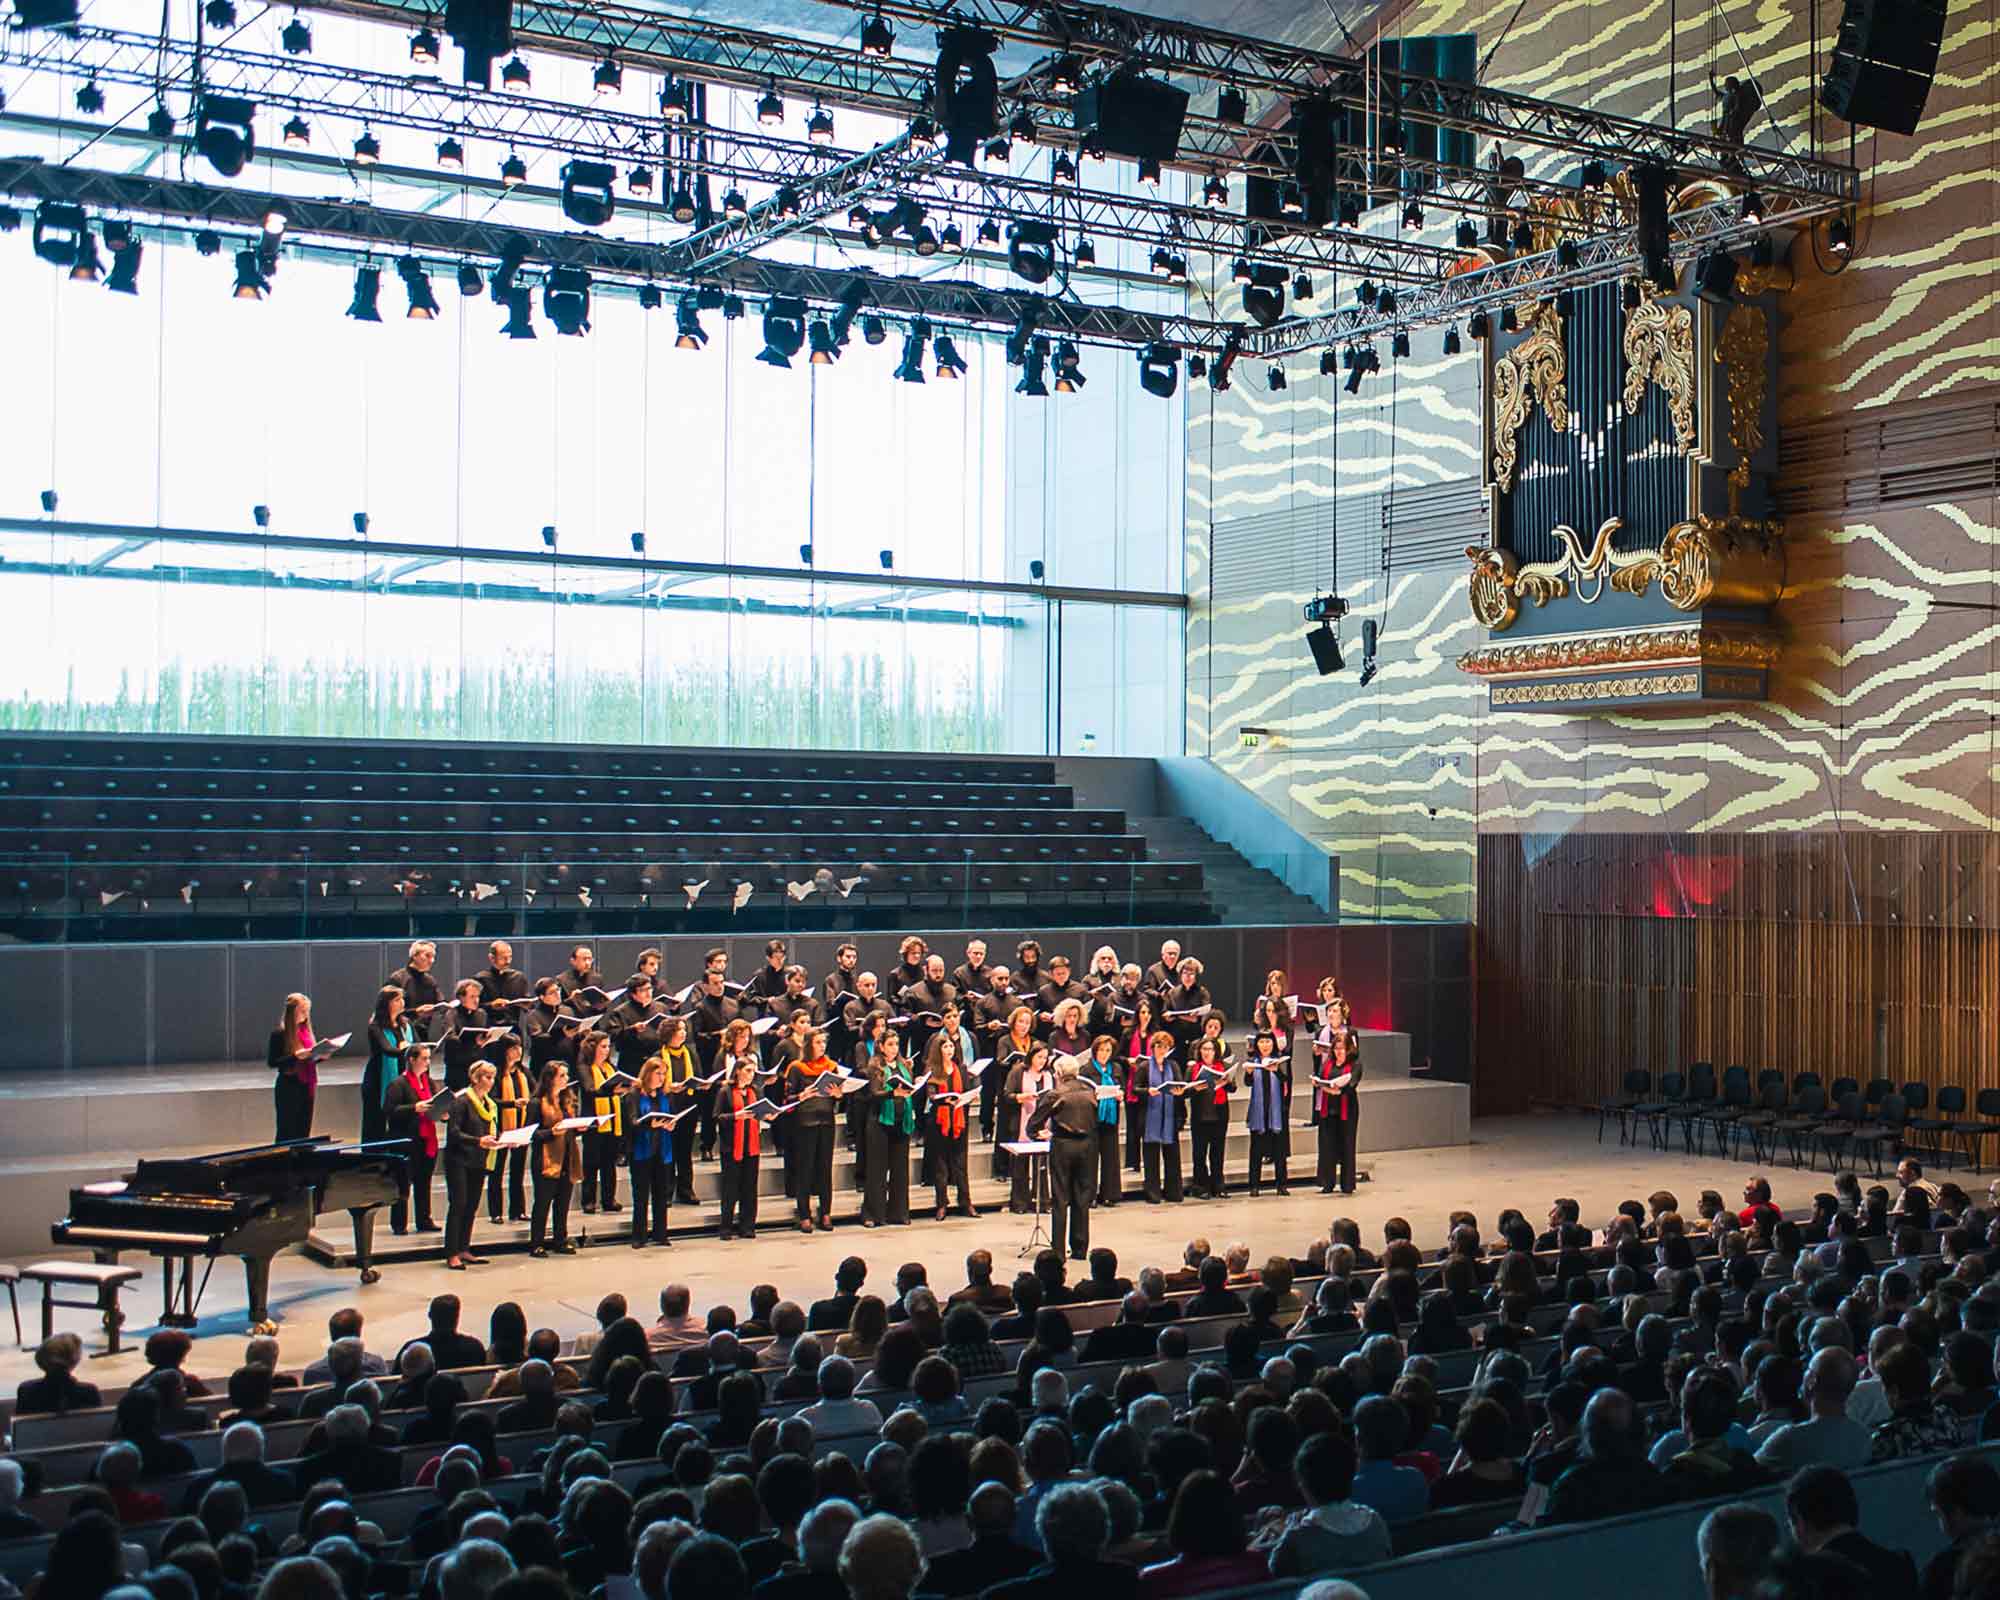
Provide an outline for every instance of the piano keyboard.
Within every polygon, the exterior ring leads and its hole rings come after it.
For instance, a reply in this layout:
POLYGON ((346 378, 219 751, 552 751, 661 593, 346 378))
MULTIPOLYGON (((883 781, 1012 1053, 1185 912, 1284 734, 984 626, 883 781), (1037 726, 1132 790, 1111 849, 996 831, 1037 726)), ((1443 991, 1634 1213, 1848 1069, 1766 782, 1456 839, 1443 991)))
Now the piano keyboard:
POLYGON ((100 1242, 130 1248, 158 1246, 191 1252, 205 1252, 212 1243, 213 1235, 169 1231, 97 1227, 70 1224, 62 1229, 62 1241, 100 1242))

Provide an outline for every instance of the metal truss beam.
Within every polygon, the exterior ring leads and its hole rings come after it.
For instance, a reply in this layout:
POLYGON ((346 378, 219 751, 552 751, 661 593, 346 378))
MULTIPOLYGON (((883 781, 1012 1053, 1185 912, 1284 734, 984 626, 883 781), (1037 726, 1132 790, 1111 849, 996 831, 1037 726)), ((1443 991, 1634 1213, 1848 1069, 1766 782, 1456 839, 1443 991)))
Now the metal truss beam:
POLYGON ((178 219, 195 226, 243 230, 261 237, 264 217, 275 208, 287 214, 286 249, 314 239, 368 249, 494 262, 512 249, 531 267, 577 266, 599 276, 631 283, 712 284, 754 300, 790 295, 822 307, 836 305, 856 283, 865 288, 868 305, 889 316, 990 331, 1011 331, 1030 308, 1044 334, 1083 342, 1134 347, 1157 340, 1196 348, 1215 346, 1228 331, 1227 325, 960 281, 888 275, 738 256, 689 278, 672 271, 671 246, 382 209, 357 201, 315 200, 241 188, 11 159, 0 161, 0 192, 31 201, 60 200, 97 210, 178 219))

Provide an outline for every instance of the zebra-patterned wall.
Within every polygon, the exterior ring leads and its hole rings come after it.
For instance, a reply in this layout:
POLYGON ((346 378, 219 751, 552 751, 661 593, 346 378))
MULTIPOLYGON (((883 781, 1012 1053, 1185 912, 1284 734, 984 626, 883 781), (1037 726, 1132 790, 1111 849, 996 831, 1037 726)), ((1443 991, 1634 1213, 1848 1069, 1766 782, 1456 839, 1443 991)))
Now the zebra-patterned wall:
MULTIPOLYGON (((1227 394, 1192 385, 1188 440, 1189 750, 1212 758, 1342 857, 1344 913, 1435 919, 1471 917, 1480 834, 1651 833, 1728 833, 1800 828, 1991 830, 1996 816, 2000 521, 2000 245, 1994 176, 2000 157, 2000 0, 1954 0, 1938 75, 1917 137, 1857 135, 1865 195, 1854 262, 1841 273, 1803 237, 1791 249, 1798 287, 1780 300, 1782 488, 1789 516, 1783 655, 1766 704, 1594 715, 1494 713, 1454 658, 1484 639, 1465 603, 1463 545, 1479 541, 1477 354, 1444 359, 1432 330, 1350 397, 1307 356, 1291 359, 1282 393, 1242 363, 1227 394), (1319 584, 1349 599, 1344 673, 1315 676, 1298 608, 1319 584), (1380 675, 1365 689, 1357 683, 1363 617, 1382 625, 1380 675), (1972 422, 1947 437, 1935 419, 1954 400, 1972 422)), ((1415 0, 1394 24, 1406 34, 1477 33, 1490 84, 1662 121, 1707 126, 1710 77, 1754 71, 1768 99, 1752 139, 1807 148, 1811 98, 1840 6, 1817 6, 1819 66, 1813 61, 1813 9, 1792 0, 1733 0, 1703 9, 1662 0, 1415 0)), ((1820 136, 1845 153, 1847 125, 1825 118, 1820 136)), ((1457 218, 1431 211, 1429 236, 1444 242, 1457 218)))

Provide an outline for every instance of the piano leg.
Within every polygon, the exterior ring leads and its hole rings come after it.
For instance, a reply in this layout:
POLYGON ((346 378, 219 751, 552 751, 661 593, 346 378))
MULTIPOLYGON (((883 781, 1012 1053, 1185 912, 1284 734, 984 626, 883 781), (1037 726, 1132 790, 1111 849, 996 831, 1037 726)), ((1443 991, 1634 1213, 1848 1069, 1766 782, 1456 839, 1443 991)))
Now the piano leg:
POLYGON ((253 1334, 265 1335, 278 1333, 277 1325, 269 1316, 268 1299, 271 1265, 271 1256, 244 1256, 248 1305, 249 1331, 253 1334))
POLYGON ((192 1256, 178 1257, 169 1255, 162 1257, 163 1308, 160 1319, 160 1326, 172 1328, 192 1328, 197 1325, 193 1309, 192 1256), (178 1268, 179 1282, 175 1282, 178 1268))
POLYGON ((372 1245, 377 1208, 370 1207, 350 1211, 354 1233, 356 1263, 359 1269, 361 1285, 370 1285, 380 1280, 380 1272, 372 1266, 372 1245))

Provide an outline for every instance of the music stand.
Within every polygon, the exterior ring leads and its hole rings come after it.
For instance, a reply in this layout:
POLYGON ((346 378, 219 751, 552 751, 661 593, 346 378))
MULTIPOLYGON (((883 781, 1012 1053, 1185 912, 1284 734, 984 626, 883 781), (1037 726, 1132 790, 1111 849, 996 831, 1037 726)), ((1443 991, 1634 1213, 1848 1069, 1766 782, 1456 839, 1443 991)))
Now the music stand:
POLYGON ((1050 1238, 1043 1226, 1042 1183, 1046 1181, 1046 1160, 1051 1148, 1050 1140, 1002 1141, 1001 1147, 1014 1159, 1026 1159, 1029 1164, 1028 1172, 1034 1211, 1030 1237, 1017 1254, 1021 1257, 1027 1257, 1050 1245, 1050 1238), (1038 1157, 1042 1164, 1038 1172, 1036 1162, 1038 1157))

